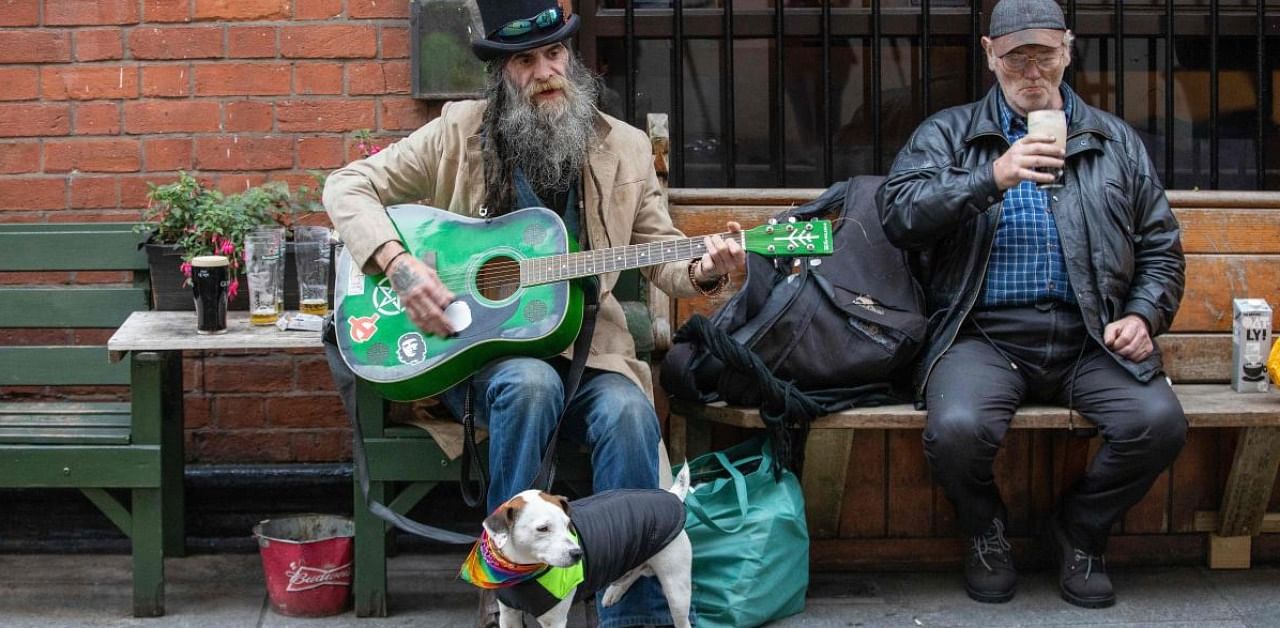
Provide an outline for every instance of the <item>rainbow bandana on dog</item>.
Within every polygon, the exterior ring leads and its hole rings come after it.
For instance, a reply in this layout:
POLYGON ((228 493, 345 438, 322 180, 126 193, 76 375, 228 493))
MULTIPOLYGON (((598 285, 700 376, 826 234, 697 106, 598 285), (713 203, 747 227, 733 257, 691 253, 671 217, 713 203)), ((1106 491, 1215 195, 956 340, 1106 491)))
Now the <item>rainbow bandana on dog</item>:
POLYGON ((458 576, 463 580, 481 588, 490 589, 512 586, 528 580, 536 578, 551 567, 546 564, 521 565, 507 561, 493 545, 493 542, 486 529, 482 534, 463 564, 458 576))

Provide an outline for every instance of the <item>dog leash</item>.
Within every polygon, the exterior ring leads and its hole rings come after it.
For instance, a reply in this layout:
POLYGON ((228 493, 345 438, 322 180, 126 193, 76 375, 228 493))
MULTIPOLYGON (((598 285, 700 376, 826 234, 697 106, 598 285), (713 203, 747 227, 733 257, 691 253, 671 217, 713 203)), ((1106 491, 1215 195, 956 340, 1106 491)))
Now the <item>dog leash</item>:
MULTIPOLYGON (((582 279, 584 306, 583 323, 574 344, 573 356, 564 386, 564 404, 551 438, 543 452, 539 470, 528 488, 549 491, 555 475, 557 442, 570 404, 575 395, 585 368, 586 358, 590 351, 599 304, 598 282, 593 276, 582 279)), ((487 475, 482 465, 476 465, 478 472, 477 489, 472 493, 470 478, 472 462, 480 458, 474 436, 474 392, 469 386, 464 403, 464 448, 461 463, 461 491, 464 502, 469 508, 483 504, 487 491, 487 475)))

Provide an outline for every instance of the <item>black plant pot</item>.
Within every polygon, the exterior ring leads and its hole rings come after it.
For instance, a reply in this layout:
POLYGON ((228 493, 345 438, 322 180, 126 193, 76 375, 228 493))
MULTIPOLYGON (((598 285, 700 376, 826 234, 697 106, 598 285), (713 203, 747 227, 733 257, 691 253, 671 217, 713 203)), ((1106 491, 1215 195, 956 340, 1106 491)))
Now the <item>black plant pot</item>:
MULTIPOLYGON (((181 270, 184 251, 176 245, 147 243, 146 248, 150 270, 153 309, 164 311, 194 311, 194 304, 192 290, 181 270)), ((287 242, 285 266, 285 309, 297 309, 299 301, 295 255, 293 242, 287 242)), ((228 304, 229 311, 248 311, 248 291, 245 278, 241 275, 238 293, 228 304)))

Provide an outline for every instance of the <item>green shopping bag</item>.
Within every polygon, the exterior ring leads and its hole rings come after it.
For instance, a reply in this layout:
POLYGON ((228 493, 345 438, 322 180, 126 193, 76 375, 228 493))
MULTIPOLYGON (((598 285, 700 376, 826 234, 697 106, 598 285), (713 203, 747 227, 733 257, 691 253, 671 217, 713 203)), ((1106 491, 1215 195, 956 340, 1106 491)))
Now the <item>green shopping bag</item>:
POLYGON ((809 576, 809 546, 802 489, 795 475, 786 469, 776 482, 772 471, 773 450, 764 437, 757 437, 725 450, 706 454, 689 463, 694 487, 686 499, 688 513, 685 528, 693 546, 693 601, 700 628, 749 628, 803 611, 809 576))

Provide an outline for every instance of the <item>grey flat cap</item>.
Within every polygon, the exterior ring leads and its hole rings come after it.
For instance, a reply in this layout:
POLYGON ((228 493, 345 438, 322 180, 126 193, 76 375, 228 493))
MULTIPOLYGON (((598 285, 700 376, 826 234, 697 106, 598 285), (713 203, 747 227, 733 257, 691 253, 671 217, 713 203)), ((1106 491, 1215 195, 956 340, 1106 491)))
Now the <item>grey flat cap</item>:
POLYGON ((1067 30, 1064 14, 1059 4, 1054 0, 1001 0, 993 9, 987 34, 993 41, 996 56, 1002 56, 1011 50, 1022 45, 1033 44, 1054 47, 1061 45, 1063 32, 1067 30))

